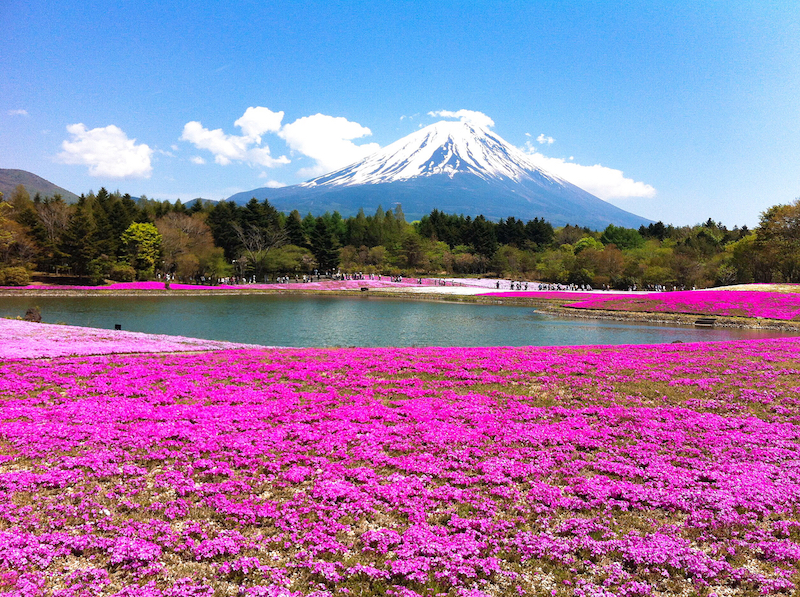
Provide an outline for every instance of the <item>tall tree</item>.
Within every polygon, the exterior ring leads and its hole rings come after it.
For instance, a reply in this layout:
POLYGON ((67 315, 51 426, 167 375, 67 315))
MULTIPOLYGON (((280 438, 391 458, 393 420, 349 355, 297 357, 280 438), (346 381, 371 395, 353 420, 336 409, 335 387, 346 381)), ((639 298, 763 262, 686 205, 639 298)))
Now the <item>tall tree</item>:
POLYGON ((763 281, 800 282, 800 197, 792 203, 787 205, 777 205, 770 208, 762 214, 759 225, 755 231, 756 235, 755 248, 763 260, 768 264, 771 280, 757 280, 763 281))
POLYGON ((319 217, 316 221, 314 232, 311 241, 311 250, 321 270, 326 271, 331 271, 337 268, 339 263, 339 251, 340 245, 337 237, 331 228, 331 224, 323 217, 319 217))
POLYGON ((307 247, 308 241, 303 226, 301 216, 297 210, 293 210, 286 219, 285 228, 287 239, 289 243, 298 247, 307 247))
POLYGON ((210 253, 214 250, 213 237, 209 228, 199 213, 191 216, 181 212, 172 212, 155 221, 155 225, 162 237, 161 247, 165 272, 175 272, 180 278, 185 279, 200 274, 201 264, 209 259, 210 253))
POLYGON ((497 249, 498 244, 496 235, 495 226, 492 222, 487 221, 481 214, 473 220, 472 225, 470 239, 470 243, 474 248, 476 253, 490 259, 497 249))
POLYGON ((237 207, 234 203, 226 201, 220 201, 211 209, 208 215, 207 222, 212 232, 215 244, 223 249, 225 256, 229 261, 237 258, 241 247, 240 241, 234 228, 233 223, 237 222, 237 207))
POLYGON ((138 279, 148 279, 154 275, 154 270, 160 254, 162 237, 158 230, 153 224, 133 222, 126 230, 121 237, 121 242, 128 257, 130 264, 136 270, 138 279))
POLYGON ((96 226, 93 218, 86 204, 85 197, 77 204, 76 209, 62 238, 60 249, 66 258, 74 274, 81 276, 89 275, 89 264, 100 254, 96 240, 96 226))
MULTIPOLYGON (((265 228, 249 223, 246 228, 238 223, 232 223, 233 228, 238 238, 241 249, 237 261, 241 260, 255 274, 256 278, 260 280, 266 268, 265 260, 271 250, 286 244, 287 236, 285 230, 276 226, 265 228)), ((245 273, 245 269, 241 269, 240 273, 245 273)))

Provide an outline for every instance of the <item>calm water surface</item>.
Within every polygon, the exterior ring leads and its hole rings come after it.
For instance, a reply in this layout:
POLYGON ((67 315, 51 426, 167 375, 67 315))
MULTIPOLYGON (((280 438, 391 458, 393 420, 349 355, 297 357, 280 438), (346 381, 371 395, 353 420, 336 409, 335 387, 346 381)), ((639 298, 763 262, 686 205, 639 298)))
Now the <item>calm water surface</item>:
POLYGON ((38 306, 45 322, 111 329, 119 323, 123 330, 176 335, 248 343, 297 347, 320 346, 493 346, 611 344, 638 344, 774 337, 786 334, 753 330, 715 329, 631 324, 604 320, 562 319, 538 313, 533 308, 420 301, 405 301, 364 297, 248 296, 168 297, 0 297, 0 317, 22 316, 29 307, 38 306))

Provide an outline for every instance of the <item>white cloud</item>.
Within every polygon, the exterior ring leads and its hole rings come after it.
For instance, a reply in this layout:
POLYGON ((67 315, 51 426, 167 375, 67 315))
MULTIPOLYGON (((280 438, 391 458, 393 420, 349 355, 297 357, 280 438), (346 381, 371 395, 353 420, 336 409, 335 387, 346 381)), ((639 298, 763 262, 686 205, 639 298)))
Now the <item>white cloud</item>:
POLYGON ((234 125, 240 127, 245 135, 255 140, 256 145, 261 143, 261 135, 268 132, 276 132, 280 130, 284 112, 273 112, 265 107, 249 107, 245 112, 243 116, 234 122, 234 125))
POLYGON ((539 144, 543 144, 552 145, 555 141, 554 137, 547 136, 543 135, 545 134, 540 134, 536 139, 539 144))
POLYGON ((200 156, 194 156, 190 158, 190 161, 194 164, 199 165, 203 165, 206 163, 205 159, 200 156))
MULTIPOLYGON (((275 180, 269 179, 264 185, 265 187, 270 188, 279 188, 287 186, 286 184, 275 180)), ((259 176, 259 178, 269 178, 269 174, 262 172, 259 176)))
MULTIPOLYGON (((268 145, 260 146, 260 136, 243 135, 245 136, 227 135, 220 129, 211 130, 204 128, 200 122, 192 121, 185 124, 181 139, 189 142, 199 149, 209 150, 214 156, 215 162, 221 165, 228 165, 235 161, 261 166, 273 167, 290 162, 284 155, 278 158, 272 158, 268 145)), ((259 130, 265 126, 263 120, 258 120, 260 115, 246 114, 235 122, 239 123, 245 118, 244 124, 251 132, 259 130)))
POLYGON ((371 134, 370 129, 343 117, 334 117, 318 113, 314 115, 300 118, 292 123, 284 125, 278 134, 292 150, 311 158, 316 162, 313 166, 301 169, 298 174, 304 177, 312 177, 327 173, 357 161, 380 149, 377 143, 357 145, 351 141, 371 134))
POLYGON ((7 111, 7 115, 12 116, 27 116, 29 115, 26 109, 12 109, 7 111))
POLYGON ((81 123, 66 126, 73 139, 62 141, 62 151, 56 158, 62 163, 76 165, 87 165, 91 176, 115 178, 149 178, 152 172, 151 159, 153 151, 147 144, 136 144, 136 139, 129 139, 121 129, 113 125, 89 130, 81 123))
POLYGON ((454 112, 446 110, 434 111, 428 112, 428 115, 432 117, 455 118, 459 120, 487 128, 493 127, 495 123, 490 117, 478 111, 475 111, 462 109, 454 112))
POLYGON ((604 200, 639 198, 648 198, 656 196, 656 189, 648 184, 625 177, 623 171, 599 165, 585 166, 559 158, 552 158, 539 153, 529 140, 522 149, 527 153, 530 160, 537 166, 564 179, 604 200))
POLYGON ((169 147, 175 152, 179 151, 179 148, 177 144, 173 144, 169 147))
MULTIPOLYGON (((264 133, 275 133, 284 140, 293 153, 300 154, 315 160, 313 165, 299 170, 298 175, 309 177, 326 173, 363 158, 381 148, 375 143, 356 145, 353 140, 372 134, 369 129, 347 119, 320 114, 300 118, 293 122, 282 126, 284 111, 274 112, 264 107, 249 107, 234 124, 242 130, 243 135, 228 135, 221 129, 208 130, 198 120, 185 123, 181 139, 189 142, 199 149, 207 150, 213 154, 215 163, 223 165, 239 162, 271 168, 291 162, 286 156, 272 157, 269 147, 261 141, 264 133)), ((283 184, 274 181, 276 186, 283 184)), ((263 172, 261 177, 268 178, 263 172)))

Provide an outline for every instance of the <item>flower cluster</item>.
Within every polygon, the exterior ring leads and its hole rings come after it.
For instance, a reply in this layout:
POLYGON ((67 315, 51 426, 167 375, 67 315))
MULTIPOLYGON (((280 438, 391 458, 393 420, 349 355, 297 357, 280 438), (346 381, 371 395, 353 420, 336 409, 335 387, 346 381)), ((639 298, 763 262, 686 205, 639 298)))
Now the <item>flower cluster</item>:
MULTIPOLYGON (((364 287, 375 288, 384 288, 417 286, 421 284, 427 286, 434 284, 434 280, 423 278, 407 278, 400 282, 393 281, 387 275, 384 279, 342 280, 327 280, 316 282, 299 283, 295 282, 285 283, 229 285, 224 284, 212 285, 170 283, 169 289, 174 290, 321 290, 356 290, 364 287)), ((23 290, 122 290, 135 291, 166 290, 166 283, 158 281, 141 281, 137 282, 121 282, 100 286, 73 286, 31 285, 20 288, 23 290)))
POLYGON ((250 345, 177 336, 157 335, 137 332, 119 331, 63 325, 52 325, 0 318, 0 359, 31 358, 42 358, 75 355, 92 355, 118 353, 174 352, 216 350, 247 347, 254 347, 250 345))
POLYGON ((509 298, 528 298, 548 300, 581 301, 589 299, 595 301, 601 301, 611 299, 629 298, 629 295, 622 293, 596 292, 588 291, 556 291, 538 290, 536 291, 504 291, 481 293, 481 296, 506 297, 509 298))
POLYGON ((676 313, 724 316, 757 317, 784 320, 800 320, 800 294, 792 293, 709 290, 701 291, 684 291, 631 296, 598 297, 567 305, 574 308, 663 313, 676 313))
POLYGON ((233 595, 287 597, 360 595, 478 597, 493 595, 752 595, 789 593, 800 587, 800 339, 649 346, 546 348, 430 348, 230 350, 189 355, 161 354, 67 357, 0 361, 0 589, 18 595, 121 595, 138 596, 233 595))

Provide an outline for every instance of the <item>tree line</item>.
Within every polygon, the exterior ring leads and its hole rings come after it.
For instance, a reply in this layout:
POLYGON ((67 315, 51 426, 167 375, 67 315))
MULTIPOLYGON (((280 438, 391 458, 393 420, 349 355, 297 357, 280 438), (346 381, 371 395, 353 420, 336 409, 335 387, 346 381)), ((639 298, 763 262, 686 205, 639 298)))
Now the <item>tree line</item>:
POLYGON ((672 226, 659 222, 633 229, 610 225, 601 232, 573 225, 556 228, 541 218, 523 221, 511 216, 497 222, 434 210, 417 222, 407 223, 401 206, 346 218, 335 212, 317 216, 280 212, 267 201, 252 199, 245 205, 196 201, 186 205, 101 190, 82 195, 76 204, 67 204, 60 196, 31 198, 21 185, 7 198, 0 198, 0 285, 27 285, 34 275, 67 276, 92 284, 168 277, 188 282, 214 282, 224 279, 263 282, 278 275, 297 276, 338 272, 395 275, 495 275, 509 278, 613 288, 644 287, 705 287, 754 282, 800 282, 800 200, 766 209, 755 230, 737 226, 731 229, 711 219, 694 226, 672 226))

